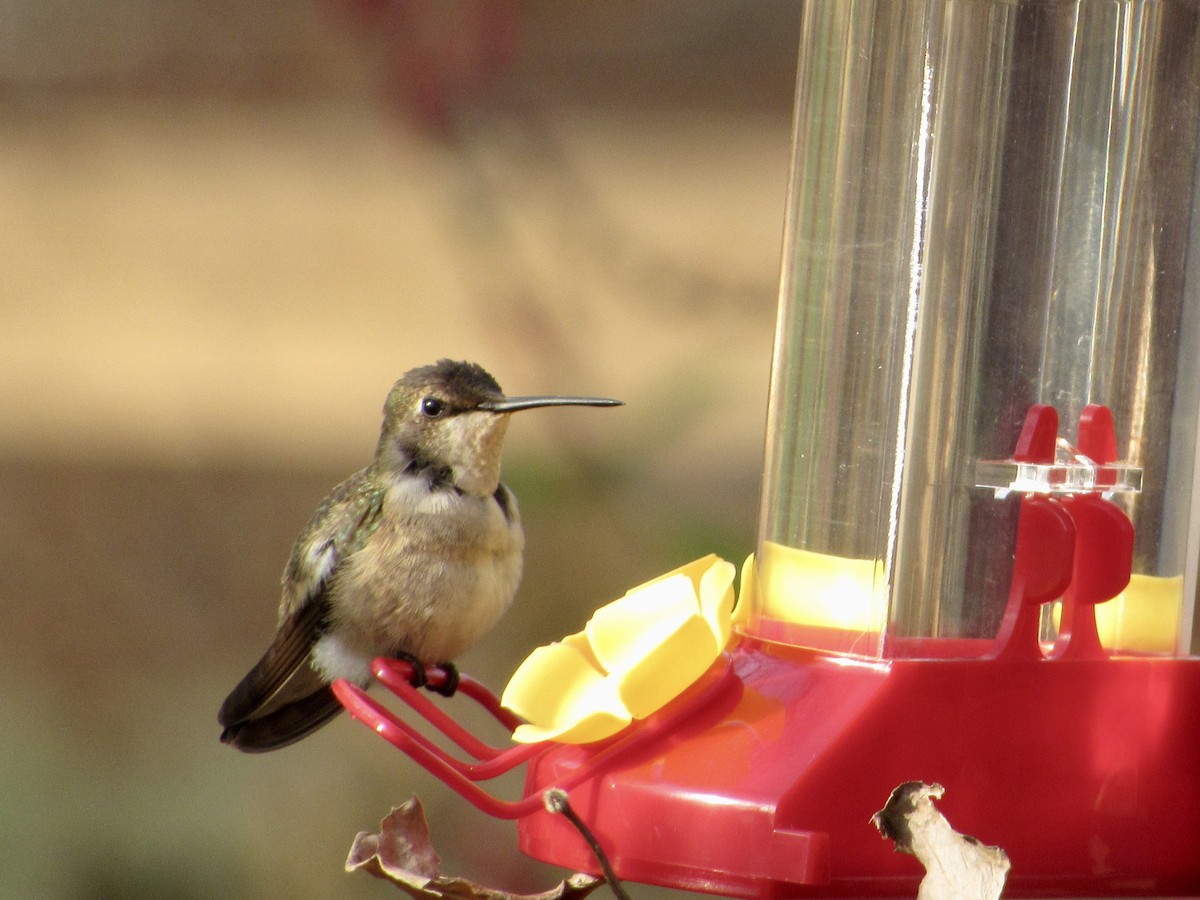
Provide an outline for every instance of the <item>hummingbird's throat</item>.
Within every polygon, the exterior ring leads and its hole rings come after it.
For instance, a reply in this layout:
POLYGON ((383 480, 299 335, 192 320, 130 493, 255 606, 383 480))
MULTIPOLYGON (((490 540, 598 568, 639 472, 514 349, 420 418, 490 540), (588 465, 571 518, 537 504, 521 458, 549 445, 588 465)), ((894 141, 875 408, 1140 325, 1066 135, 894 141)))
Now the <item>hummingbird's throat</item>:
POLYGON ((499 486, 502 449, 509 415, 480 411, 473 411, 456 416, 444 423, 444 456, 450 467, 455 486, 465 493, 483 497, 491 496, 499 486))

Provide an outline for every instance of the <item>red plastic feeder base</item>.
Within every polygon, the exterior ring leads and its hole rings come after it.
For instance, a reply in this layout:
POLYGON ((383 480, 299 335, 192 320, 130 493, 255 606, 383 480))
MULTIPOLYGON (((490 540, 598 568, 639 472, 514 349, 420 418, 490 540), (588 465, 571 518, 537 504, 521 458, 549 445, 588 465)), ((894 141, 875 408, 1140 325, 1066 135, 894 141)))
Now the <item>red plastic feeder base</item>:
MULTIPOLYGON (((939 807, 957 830, 1006 849, 1012 863, 1006 896, 1193 896, 1200 894, 1200 659, 1165 658, 1070 660, 918 659, 862 661, 746 641, 733 652, 733 667, 704 708, 657 739, 618 758, 617 765, 571 790, 572 805, 593 829, 622 879, 744 897, 914 896, 924 871, 913 858, 895 853, 868 821, 899 783, 914 780, 940 783, 948 789, 939 807)), ((591 852, 566 820, 540 811, 519 821, 521 849, 531 856, 572 869, 597 871, 591 852)), ((561 746, 530 761, 526 795, 555 784, 605 746, 561 746)))

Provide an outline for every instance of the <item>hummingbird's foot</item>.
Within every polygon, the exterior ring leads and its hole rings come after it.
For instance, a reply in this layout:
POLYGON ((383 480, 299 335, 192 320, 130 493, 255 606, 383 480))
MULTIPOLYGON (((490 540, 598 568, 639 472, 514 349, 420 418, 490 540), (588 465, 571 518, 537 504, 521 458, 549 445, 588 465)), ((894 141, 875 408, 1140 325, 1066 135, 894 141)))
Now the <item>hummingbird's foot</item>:
POLYGON ((412 655, 402 651, 394 653, 394 657, 398 660, 408 663, 412 670, 409 681, 412 687, 417 688, 426 687, 428 679, 424 664, 419 659, 412 655))
POLYGON ((450 697, 455 694, 459 686, 460 677, 456 666, 450 662, 442 662, 438 666, 444 674, 444 681, 439 685, 426 685, 428 689, 445 697, 450 697))
POLYGON ((460 678, 459 673, 455 665, 449 662, 440 663, 435 667, 443 672, 443 677, 438 684, 431 684, 426 667, 417 657, 408 653, 401 651, 393 654, 395 659, 408 663, 412 671, 408 682, 415 688, 425 688, 448 698, 455 694, 459 686, 460 678))

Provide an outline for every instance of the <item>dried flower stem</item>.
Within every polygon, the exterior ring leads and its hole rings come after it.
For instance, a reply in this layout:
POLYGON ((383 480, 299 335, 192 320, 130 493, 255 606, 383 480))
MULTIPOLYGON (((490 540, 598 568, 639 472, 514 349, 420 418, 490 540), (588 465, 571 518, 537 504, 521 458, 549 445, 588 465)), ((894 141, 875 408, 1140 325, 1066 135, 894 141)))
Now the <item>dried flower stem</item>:
POLYGON ((587 843, 596 858, 607 881, 618 900, 631 900, 622 884, 613 871, 605 853, 599 843, 588 827, 570 805, 566 791, 553 787, 544 793, 543 798, 546 809, 551 813, 563 815, 576 829, 587 843))

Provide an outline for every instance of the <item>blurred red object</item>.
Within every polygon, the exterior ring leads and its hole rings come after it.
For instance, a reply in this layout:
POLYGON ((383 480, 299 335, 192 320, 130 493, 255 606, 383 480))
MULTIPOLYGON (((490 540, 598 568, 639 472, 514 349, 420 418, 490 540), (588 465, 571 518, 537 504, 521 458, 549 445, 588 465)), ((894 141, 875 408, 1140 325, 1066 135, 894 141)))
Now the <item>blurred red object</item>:
POLYGON ((442 135, 452 135, 464 111, 480 104, 517 54, 521 29, 521 8, 517 0, 442 0, 433 3, 416 0, 327 0, 336 9, 347 14, 380 45, 380 86, 386 101, 428 131, 442 135))

